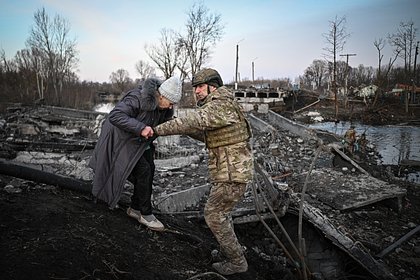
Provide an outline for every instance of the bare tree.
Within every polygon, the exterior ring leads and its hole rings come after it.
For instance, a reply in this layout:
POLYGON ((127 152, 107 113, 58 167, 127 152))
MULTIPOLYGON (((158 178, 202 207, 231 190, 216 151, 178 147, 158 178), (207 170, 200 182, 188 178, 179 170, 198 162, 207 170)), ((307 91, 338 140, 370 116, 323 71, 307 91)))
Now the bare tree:
POLYGON ((1 68, 0 69, 4 72, 10 71, 10 68, 8 60, 7 60, 5 52, 3 48, 1 48, 0 51, 0 61, 1 65, 0 63, 1 68))
POLYGON ((39 100, 44 100, 44 91, 46 91, 49 83, 45 83, 45 89, 44 87, 44 83, 48 76, 48 65, 46 64, 47 60, 42 58, 43 54, 36 49, 32 49, 31 52, 32 52, 32 56, 31 56, 33 68, 36 73, 37 90, 38 92, 39 100))
POLYGON ((189 70, 188 63, 188 56, 186 48, 182 47, 182 40, 179 40, 178 38, 177 42, 178 48, 177 47, 178 53, 178 57, 177 68, 180 72, 180 79, 183 81, 188 77, 190 69, 189 70))
POLYGON ((182 80, 195 74, 209 58, 211 53, 211 47, 214 47, 214 44, 221 39, 224 27, 221 23, 221 16, 217 14, 210 14, 208 9, 201 3, 199 4, 194 4, 187 14, 188 17, 186 25, 186 34, 176 33, 170 29, 162 29, 159 45, 145 45, 146 52, 151 59, 162 72, 165 78, 173 76, 176 69, 180 71, 180 76, 182 80))
POLYGON ((382 62, 383 56, 382 51, 386 44, 384 39, 382 38, 378 38, 380 39, 375 39, 374 43, 373 43, 378 52, 378 68, 377 77, 381 77, 381 72, 382 62))
POLYGON ((148 78, 156 76, 155 75, 155 70, 151 65, 146 62, 142 60, 141 60, 136 63, 135 67, 137 71, 140 76, 141 80, 143 80, 143 81, 148 78))
POLYGON ((62 91, 63 83, 67 75, 71 75, 72 71, 76 67, 78 62, 76 46, 76 40, 69 38, 70 26, 69 22, 58 15, 56 15, 52 21, 44 8, 35 12, 34 17, 35 23, 30 32, 30 36, 27 40, 27 46, 40 54, 39 58, 47 60, 48 81, 53 85, 56 103, 60 104, 60 94, 62 91))
POLYGON ((394 47, 394 53, 398 52, 398 57, 404 60, 404 68, 406 75, 406 81, 404 82, 409 82, 412 77, 412 69, 414 69, 414 63, 416 52, 416 38, 417 28, 414 27, 414 23, 412 20, 407 22, 401 22, 398 28, 396 33, 388 35, 389 43, 394 47))
POLYGON ((128 71, 123 69, 119 69, 115 72, 112 72, 109 78, 114 87, 121 92, 123 92, 127 89, 131 82, 128 71))
POLYGON ((338 111, 337 88, 337 55, 343 50, 347 38, 351 35, 346 32, 346 17, 339 18, 336 16, 334 20, 330 21, 330 29, 328 33, 322 34, 326 40, 327 46, 322 50, 326 51, 324 55, 328 62, 332 62, 332 87, 334 94, 336 119, 338 116, 338 111))
POLYGON ((208 8, 201 3, 195 3, 187 14, 188 17, 186 27, 187 32, 185 36, 179 34, 179 47, 183 48, 185 52, 184 54, 187 61, 183 70, 181 70, 186 76, 189 74, 194 75, 208 60, 211 54, 211 48, 222 38, 224 27, 221 22, 221 14, 211 14, 208 8))
POLYGON ((178 53, 178 49, 176 43, 176 36, 174 31, 170 29, 161 29, 161 35, 160 42, 159 46, 151 45, 145 45, 145 50, 150 58, 157 66, 162 72, 166 80, 173 75, 177 65, 178 53))
POLYGON ((370 66, 366 67, 362 64, 361 64, 356 68, 352 68, 349 74, 349 85, 351 86, 366 85, 372 84, 374 80, 375 74, 375 70, 374 68, 370 66))
POLYGON ((328 73, 328 69, 327 64, 325 61, 321 60, 314 60, 310 66, 304 71, 304 76, 305 84, 308 86, 312 86, 314 90, 315 88, 318 89, 322 87, 326 82, 326 77, 328 73))
POLYGON ((35 85, 35 74, 32 63, 31 55, 30 50, 24 49, 17 52, 15 56, 15 62, 17 66, 21 83, 22 89, 19 93, 22 100, 29 100, 34 97, 31 95, 34 91, 32 88, 33 85, 35 85))
POLYGON ((47 60, 41 58, 42 54, 36 49, 24 49, 17 52, 15 56, 14 60, 18 68, 19 73, 22 80, 22 84, 24 84, 29 97, 34 99, 38 99, 39 101, 44 99, 44 92, 46 88, 44 86, 45 79, 47 78, 48 72, 43 70, 48 69, 47 60), (36 92, 37 96, 32 95, 36 92))
MULTIPOLYGON (((335 66, 336 70, 336 86, 340 87, 341 88, 345 87, 346 73, 350 67, 348 65, 346 61, 340 60, 338 61, 337 61, 335 66)), ((333 69, 333 67, 330 68, 333 69)), ((331 65, 333 65, 332 63, 331 65)))
POLYGON ((381 84, 383 80, 386 80, 388 75, 392 68, 402 49, 397 46, 395 46, 393 50, 394 55, 395 56, 390 58, 388 64, 385 66, 382 65, 383 56, 382 51, 386 44, 385 40, 383 38, 379 38, 374 41, 374 45, 378 52, 378 62, 377 79, 381 84))
POLYGON ((374 43, 373 43, 378 52, 378 66, 376 78, 376 82, 379 89, 376 91, 373 103, 372 102, 372 107, 375 107, 379 96, 383 91, 386 84, 385 84, 388 79, 389 74, 392 69, 393 66, 401 51, 401 49, 397 46, 396 45, 393 51, 394 55, 394 57, 389 58, 388 64, 384 66, 382 64, 383 56, 382 51, 386 44, 386 41, 382 38, 378 38, 380 39, 375 39, 374 43))

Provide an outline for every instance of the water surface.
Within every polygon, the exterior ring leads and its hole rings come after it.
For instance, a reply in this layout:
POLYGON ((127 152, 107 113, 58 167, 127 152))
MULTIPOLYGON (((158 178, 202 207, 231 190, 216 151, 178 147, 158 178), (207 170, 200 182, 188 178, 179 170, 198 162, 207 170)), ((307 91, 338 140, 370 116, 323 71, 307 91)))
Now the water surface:
MULTIPOLYGON (((354 123, 357 136, 366 133, 366 137, 370 144, 373 144, 380 155, 379 163, 386 165, 399 165, 402 160, 413 160, 420 161, 420 127, 416 126, 397 126, 393 125, 379 126, 372 126, 354 123)), ((308 125, 310 128, 321 129, 340 135, 344 135, 345 131, 350 128, 350 122, 341 122, 337 123, 333 122, 325 122, 308 125)), ((420 182, 419 176, 420 172, 418 172, 409 175, 411 181, 420 182)))

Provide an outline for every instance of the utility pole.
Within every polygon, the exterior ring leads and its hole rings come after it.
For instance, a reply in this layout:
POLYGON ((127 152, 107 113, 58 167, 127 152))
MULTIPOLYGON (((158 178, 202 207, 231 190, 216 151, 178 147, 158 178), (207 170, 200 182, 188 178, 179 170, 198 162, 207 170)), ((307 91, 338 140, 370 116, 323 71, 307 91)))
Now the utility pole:
POLYGON ((237 90, 238 82, 238 62, 239 58, 238 54, 239 50, 239 44, 237 44, 236 47, 236 61, 235 76, 235 90, 237 90))
POLYGON ((252 81, 254 85, 254 61, 259 57, 257 57, 253 59, 252 62, 252 81))
POLYGON ((419 41, 417 41, 416 50, 415 50, 414 67, 414 79, 413 79, 415 82, 417 86, 419 83, 417 76, 416 68, 417 66, 417 58, 419 51, 419 41))
MULTIPOLYGON (((411 78, 412 84, 412 92, 413 102, 417 101, 416 100, 417 95, 416 94, 416 89, 418 82, 416 70, 417 58, 419 45, 419 41, 417 41, 415 52, 414 60, 413 75, 412 80, 411 78)), ((408 114, 408 103, 407 105, 406 111, 408 114)))
POLYGON ((349 60, 349 56, 356 56, 356 54, 344 54, 339 56, 346 56, 346 65, 345 82, 345 106, 347 106, 348 87, 348 70, 349 66, 348 64, 349 60))
POLYGON ((241 40, 237 42, 236 47, 236 61, 235 78, 235 90, 237 90, 238 84, 238 75, 239 77, 238 70, 239 53, 239 43, 245 39, 241 39, 241 40))

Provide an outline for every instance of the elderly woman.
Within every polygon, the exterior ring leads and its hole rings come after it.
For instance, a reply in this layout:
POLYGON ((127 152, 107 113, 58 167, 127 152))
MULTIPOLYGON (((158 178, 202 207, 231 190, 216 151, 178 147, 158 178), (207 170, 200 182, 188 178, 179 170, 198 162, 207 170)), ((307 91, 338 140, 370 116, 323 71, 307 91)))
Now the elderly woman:
POLYGON ((99 138, 89 165, 94 171, 93 187, 92 192, 95 197, 107 203, 111 209, 116 207, 127 179, 134 184, 134 190, 131 200, 131 206, 127 209, 127 214, 149 228, 158 231, 164 230, 164 226, 152 213, 151 195, 153 178, 155 169, 154 160, 154 146, 152 142, 154 138, 150 138, 152 131, 152 127, 167 121, 173 117, 173 105, 181 99, 181 81, 177 78, 173 77, 163 82, 154 78, 146 79, 143 85, 128 92, 110 113, 104 122, 99 138))

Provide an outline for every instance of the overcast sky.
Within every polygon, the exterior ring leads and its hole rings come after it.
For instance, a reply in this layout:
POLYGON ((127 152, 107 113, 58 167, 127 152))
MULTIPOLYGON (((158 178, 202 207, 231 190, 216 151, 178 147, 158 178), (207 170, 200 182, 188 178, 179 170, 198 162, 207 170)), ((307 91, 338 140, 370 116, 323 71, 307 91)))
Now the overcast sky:
MULTIPOLYGON (((267 79, 288 78, 292 79, 303 74, 305 69, 316 59, 322 59, 326 45, 323 35, 329 31, 329 23, 337 17, 347 17, 346 30, 350 34, 342 54, 351 53, 356 55, 349 58, 349 66, 356 67, 360 65, 377 67, 377 51, 373 44, 375 39, 386 38, 388 34, 396 32, 400 22, 414 21, 416 28, 420 28, 420 1, 416 0, 239 0, 213 0, 203 2, 210 12, 220 14, 225 27, 223 39, 213 48, 212 56, 207 65, 218 70, 226 82, 234 81, 235 72, 236 45, 239 45, 239 70, 241 78, 252 79, 252 60, 255 66, 255 78, 263 77, 267 79)), ((120 0, 116 1, 104 0, 0 0, 0 47, 5 51, 8 58, 12 58, 17 51, 25 48, 25 42, 29 35, 29 31, 34 22, 34 13, 44 7, 51 18, 57 14, 69 21, 71 28, 70 38, 76 38, 80 61, 77 73, 81 80, 107 82, 111 73, 122 68, 128 71, 132 79, 138 78, 134 65, 140 60, 150 61, 144 50, 144 44, 158 44, 161 29, 168 28, 185 33, 186 13, 197 0, 120 0)), ((391 55, 390 46, 386 45, 384 61, 388 61, 391 55)), ((418 31, 416 40, 420 39, 418 31)))

